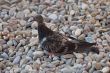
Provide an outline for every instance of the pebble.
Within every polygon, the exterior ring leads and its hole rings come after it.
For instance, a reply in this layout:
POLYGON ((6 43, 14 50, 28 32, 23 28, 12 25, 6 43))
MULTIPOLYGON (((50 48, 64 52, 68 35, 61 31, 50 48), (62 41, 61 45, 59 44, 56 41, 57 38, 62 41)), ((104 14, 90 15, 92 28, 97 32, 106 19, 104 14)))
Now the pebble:
POLYGON ((1 53, 3 49, 1 45, 0 47, 0 51, 1 53))
POLYGON ((11 40, 10 39, 7 43, 8 46, 12 46, 13 45, 13 41, 11 40))
POLYGON ((82 3, 81 6, 82 9, 87 9, 88 7, 89 6, 85 3, 82 3))
POLYGON ((93 43, 94 42, 93 37, 85 37, 86 42, 93 43))
POLYGON ((95 18, 98 20, 104 19, 103 18, 103 16, 99 15, 98 14, 95 18))
POLYGON ((14 64, 19 64, 21 58, 19 57, 21 56, 18 56, 14 58, 13 63, 14 64))
POLYGON ((99 21, 96 21, 95 25, 96 27, 100 27, 101 25, 99 21))
POLYGON ((55 14, 50 14, 48 17, 53 20, 55 20, 59 17, 55 14))
POLYGON ((2 62, 0 62, 0 69, 4 69, 5 68, 5 64, 2 62))
POLYGON ((4 59, 8 59, 9 58, 8 54, 4 52, 4 53, 1 54, 1 55, 4 59))
POLYGON ((100 70, 102 67, 100 63, 96 63, 95 65, 95 69, 100 70))
POLYGON ((81 54, 79 53, 74 53, 74 55, 75 55, 77 59, 81 59, 85 57, 81 54))
POLYGON ((51 62, 53 65, 58 66, 60 63, 60 61, 58 60, 51 62))
POLYGON ((16 18, 21 19, 22 19, 26 16, 25 15, 22 11, 20 11, 16 14, 16 18))
POLYGON ((108 44, 107 40, 103 40, 102 43, 103 46, 107 46, 108 44))
POLYGON ((63 55, 63 58, 68 59, 68 58, 72 58, 75 57, 71 54, 70 54, 63 55))
POLYGON ((3 29, 3 25, 4 24, 0 23, 0 31, 4 30, 3 29))
POLYGON ((109 73, 110 72, 110 68, 108 67, 104 67, 101 71, 104 73, 109 73))
POLYGON ((27 24, 25 20, 21 20, 19 21, 21 25, 21 26, 25 26, 27 24))
POLYGON ((26 65, 25 68, 25 70, 30 71, 32 71, 32 67, 30 65, 26 65))
POLYGON ((38 30, 33 29, 32 31, 32 35, 35 36, 39 35, 38 34, 38 30))
POLYGON ((72 73, 72 71, 71 67, 66 67, 60 70, 62 71, 60 72, 65 73, 72 73))
POLYGON ((99 71, 95 71, 92 73, 104 73, 100 71, 99 71))
POLYGON ((29 13, 30 15, 30 10, 29 9, 25 9, 23 12, 25 15, 25 17, 28 17, 29 13))
POLYGON ((75 36, 77 36, 81 35, 82 31, 82 29, 76 29, 75 34, 75 36))
POLYGON ((32 29, 36 29, 38 27, 38 23, 35 21, 34 21, 31 26, 32 29))
POLYGON ((81 34, 78 38, 78 40, 83 40, 81 41, 85 40, 85 34, 81 34))
POLYGON ((30 43, 29 46, 33 46, 37 44, 38 42, 38 37, 33 37, 30 39, 30 43))
POLYGON ((73 11, 72 9, 70 12, 70 15, 74 15, 75 13, 74 9, 73 11))
POLYGON ((43 51, 36 51, 34 52, 33 53, 34 57, 41 57, 45 54, 44 53, 43 51))

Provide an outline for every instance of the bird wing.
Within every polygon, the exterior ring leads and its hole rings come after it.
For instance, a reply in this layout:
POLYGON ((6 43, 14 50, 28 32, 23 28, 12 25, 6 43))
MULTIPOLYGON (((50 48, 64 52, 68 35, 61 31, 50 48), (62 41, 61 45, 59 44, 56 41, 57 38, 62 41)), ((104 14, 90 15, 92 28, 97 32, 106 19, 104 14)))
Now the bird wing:
MULTIPOLYGON (((71 47, 71 49, 74 47, 73 43, 67 37, 62 35, 62 34, 58 33, 55 32, 53 35, 46 37, 46 40, 42 43, 42 48, 50 52, 52 52, 52 53, 66 53, 67 52, 69 53, 68 51, 69 51, 70 47, 71 47), (71 47, 72 46, 72 47, 71 47)), ((70 52, 72 52, 71 50, 70 52)))

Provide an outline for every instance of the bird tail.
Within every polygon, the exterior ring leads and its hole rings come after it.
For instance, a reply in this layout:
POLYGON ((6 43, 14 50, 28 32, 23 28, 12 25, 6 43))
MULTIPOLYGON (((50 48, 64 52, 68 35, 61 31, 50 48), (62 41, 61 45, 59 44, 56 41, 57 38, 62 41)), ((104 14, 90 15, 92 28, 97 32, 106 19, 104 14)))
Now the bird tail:
POLYGON ((79 50, 79 52, 87 52, 85 53, 93 52, 99 54, 99 50, 98 47, 94 46, 97 44, 95 43, 81 42, 83 43, 78 44, 78 46, 77 50, 79 50))

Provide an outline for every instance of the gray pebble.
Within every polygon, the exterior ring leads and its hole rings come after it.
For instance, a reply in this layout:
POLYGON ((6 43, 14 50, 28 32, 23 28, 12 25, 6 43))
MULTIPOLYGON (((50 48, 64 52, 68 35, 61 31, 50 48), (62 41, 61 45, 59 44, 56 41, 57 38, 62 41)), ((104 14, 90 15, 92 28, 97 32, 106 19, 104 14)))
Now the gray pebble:
POLYGON ((9 58, 8 54, 4 52, 4 53, 1 54, 1 57, 5 58, 3 59, 8 59, 9 58))
POLYGON ((92 73, 104 73, 100 71, 99 71, 95 71, 92 73))
POLYGON ((7 43, 8 46, 12 46, 13 45, 13 41, 11 40, 10 39, 7 43))
POLYGON ((55 14, 50 14, 49 17, 50 19, 55 20, 59 17, 55 14))
POLYGON ((19 64, 21 57, 20 56, 16 56, 13 61, 13 64, 19 64))
POLYGON ((93 37, 85 37, 86 42, 93 43, 93 37))
POLYGON ((0 31, 3 30, 3 25, 4 24, 0 23, 0 31))

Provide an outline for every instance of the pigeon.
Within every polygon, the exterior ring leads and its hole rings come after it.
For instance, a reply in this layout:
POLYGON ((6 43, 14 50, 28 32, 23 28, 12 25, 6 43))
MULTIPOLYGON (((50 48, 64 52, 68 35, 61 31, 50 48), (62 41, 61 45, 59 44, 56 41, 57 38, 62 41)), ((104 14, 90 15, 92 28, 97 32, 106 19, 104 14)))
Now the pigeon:
POLYGON ((87 52, 92 52, 99 53, 99 51, 97 47, 95 47, 93 46, 97 44, 95 43, 90 43, 85 41, 81 41, 75 38, 71 37, 69 37, 58 32, 54 31, 53 31, 46 26, 44 22, 44 20, 42 16, 43 15, 36 15, 38 16, 34 16, 33 19, 33 20, 38 22, 38 33, 39 43, 39 47, 51 54, 57 55, 68 54, 72 54, 74 52, 80 53, 87 52))

